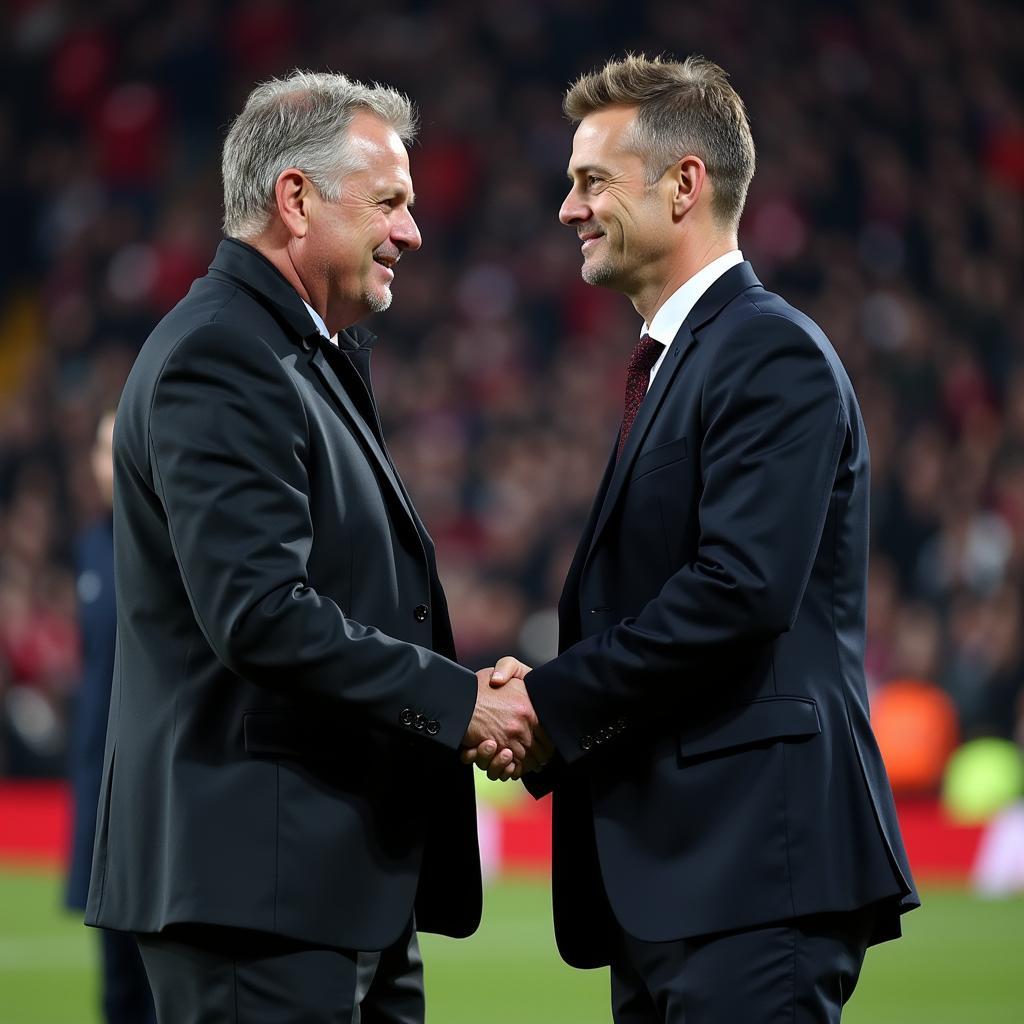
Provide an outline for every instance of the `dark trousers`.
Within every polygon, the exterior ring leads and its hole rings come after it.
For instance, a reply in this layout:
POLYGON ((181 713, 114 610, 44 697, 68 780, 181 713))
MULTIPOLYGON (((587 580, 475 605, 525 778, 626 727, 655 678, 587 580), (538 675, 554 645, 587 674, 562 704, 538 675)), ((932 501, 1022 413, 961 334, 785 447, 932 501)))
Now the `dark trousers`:
POLYGON ((662 943, 644 942, 620 933, 619 949, 610 967, 614 1024, 808 1024, 836 1024, 856 984, 875 921, 874 908, 850 912, 813 915, 770 926, 693 939, 662 943))
POLYGON ((146 973, 135 938, 128 933, 100 930, 102 973, 102 1001, 104 1018, 107 1024, 155 1024, 156 1019, 153 1001, 146 973))
POLYGON ((137 937, 154 996, 159 1024, 423 1024, 424 1000, 422 964, 415 932, 411 923, 397 943, 377 954, 318 947, 274 936, 234 929, 190 926, 137 937))

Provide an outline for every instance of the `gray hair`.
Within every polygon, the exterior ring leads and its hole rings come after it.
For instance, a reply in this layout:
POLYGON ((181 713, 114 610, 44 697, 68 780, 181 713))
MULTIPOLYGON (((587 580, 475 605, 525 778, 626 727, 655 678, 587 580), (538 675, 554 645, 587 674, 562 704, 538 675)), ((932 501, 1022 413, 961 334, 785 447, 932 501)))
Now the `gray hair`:
POLYGON ((272 79, 257 86, 230 127, 222 152, 224 207, 223 231, 227 237, 251 238, 265 230, 275 206, 275 186, 280 173, 291 166, 303 170, 324 198, 333 201, 340 197, 342 178, 360 166, 346 135, 355 112, 366 109, 392 128, 407 146, 416 138, 417 112, 408 97, 393 88, 375 83, 369 86, 343 75, 295 70, 286 79, 272 79))
POLYGON ((739 220, 755 168, 755 149, 745 106, 720 66, 696 54, 680 62, 658 58, 648 59, 643 53, 610 60, 600 69, 580 77, 567 91, 562 109, 574 123, 593 113, 614 105, 636 106, 637 110, 630 146, 644 158, 646 183, 653 186, 674 162, 689 153, 703 160, 713 189, 712 208, 721 223, 734 226, 739 220))

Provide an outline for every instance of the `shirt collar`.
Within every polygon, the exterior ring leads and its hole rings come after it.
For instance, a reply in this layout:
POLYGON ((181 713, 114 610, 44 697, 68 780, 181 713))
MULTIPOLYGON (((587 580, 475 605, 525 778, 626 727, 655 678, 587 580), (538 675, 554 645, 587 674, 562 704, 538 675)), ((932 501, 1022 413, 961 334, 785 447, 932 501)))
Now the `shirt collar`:
POLYGON ((738 248, 724 254, 705 266, 678 288, 665 302, 655 315, 649 326, 645 321, 641 330, 641 336, 646 333, 663 345, 671 344, 683 323, 699 299, 712 284, 729 269, 743 262, 743 255, 738 248))
POLYGON ((323 336, 337 344, 336 340, 332 338, 323 319, 316 310, 302 299, 304 305, 315 325, 323 336))

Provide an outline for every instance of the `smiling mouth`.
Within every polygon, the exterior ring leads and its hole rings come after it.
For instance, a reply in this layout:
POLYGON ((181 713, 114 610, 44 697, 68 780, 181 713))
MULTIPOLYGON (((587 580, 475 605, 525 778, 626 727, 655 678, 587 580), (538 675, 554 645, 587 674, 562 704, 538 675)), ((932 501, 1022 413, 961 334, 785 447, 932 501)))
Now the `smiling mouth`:
POLYGON ((373 256, 374 262, 391 271, 392 271, 399 261, 401 257, 400 254, 395 256, 377 255, 373 256))
POLYGON ((588 232, 579 234, 582 250, 585 251, 594 243, 604 236, 604 232, 588 232))

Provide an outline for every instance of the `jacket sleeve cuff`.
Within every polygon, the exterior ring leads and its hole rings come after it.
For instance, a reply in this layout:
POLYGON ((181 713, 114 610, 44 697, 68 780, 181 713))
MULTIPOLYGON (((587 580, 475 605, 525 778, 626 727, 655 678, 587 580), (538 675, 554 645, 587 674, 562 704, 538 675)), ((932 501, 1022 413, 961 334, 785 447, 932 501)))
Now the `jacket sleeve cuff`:
POLYGON ((438 667, 427 684, 421 687, 415 698, 404 703, 398 712, 395 723, 403 732, 428 740, 457 752, 461 747, 476 705, 477 693, 476 674, 452 662, 438 667))
POLYGON ((548 735, 564 763, 569 766, 627 731, 631 725, 628 717, 621 715, 590 721, 573 702, 574 688, 568 672, 564 671, 560 657, 529 673, 524 682, 540 723, 548 735))

